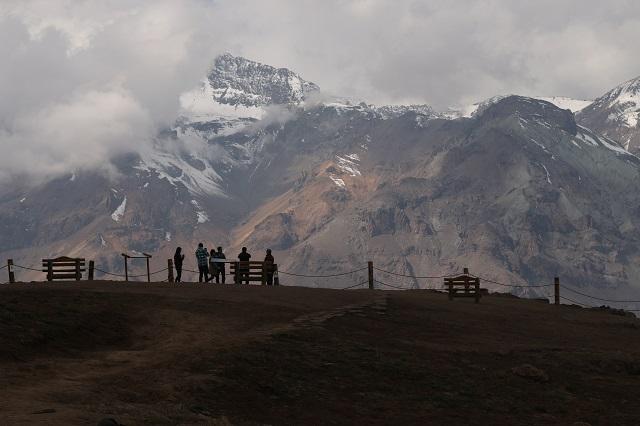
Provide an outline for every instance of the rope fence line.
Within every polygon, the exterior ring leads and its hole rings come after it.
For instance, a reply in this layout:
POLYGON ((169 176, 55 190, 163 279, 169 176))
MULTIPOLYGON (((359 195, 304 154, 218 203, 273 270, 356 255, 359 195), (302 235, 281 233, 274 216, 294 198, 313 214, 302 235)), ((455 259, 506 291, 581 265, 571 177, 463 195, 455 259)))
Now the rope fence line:
POLYGON ((309 278, 327 278, 343 276, 348 275, 366 270, 368 269, 368 267, 364 267, 359 269, 347 272, 335 274, 319 275, 309 275, 293 273, 279 270, 278 273, 291 276, 309 278))
POLYGON ((16 264, 11 265, 13 266, 21 269, 34 271, 37 272, 42 272, 42 270, 41 269, 37 269, 23 266, 16 264))
POLYGON ((590 308, 591 306, 586 305, 571 299, 564 296, 560 296, 560 298, 564 300, 572 303, 576 305, 580 306, 584 308, 590 308))
MULTIPOLYGON (((126 276, 123 274, 114 273, 95 267, 94 266, 94 270, 101 273, 112 276, 120 277, 124 278, 126 276)), ((143 277, 147 276, 147 273, 143 273, 141 274, 128 274, 129 279, 130 278, 136 278, 143 277)), ((163 269, 148 273, 151 276, 167 271, 168 271, 168 267, 163 269)))
MULTIPOLYGON (((442 279, 456 276, 456 274, 425 276, 410 275, 398 273, 373 266, 372 262, 369 262, 368 266, 350 271, 340 273, 319 275, 320 274, 303 274, 286 271, 278 271, 279 274, 303 278, 326 278, 341 277, 364 271, 369 269, 370 276, 369 279, 347 287, 342 289, 345 290, 356 288, 369 283, 369 288, 374 288, 373 282, 382 286, 399 290, 408 290, 415 289, 413 284, 407 285, 398 285, 378 280, 373 278, 373 270, 393 276, 416 279, 442 279)), ((640 300, 630 300, 608 299, 595 296, 582 292, 564 284, 560 285, 555 283, 549 284, 527 285, 505 283, 487 278, 479 275, 467 274, 470 276, 489 283, 505 287, 516 288, 545 288, 555 286, 565 289, 577 295, 594 300, 611 303, 640 303, 640 300)), ((12 274, 11 267, 42 273, 42 269, 39 269, 13 263, 0 266, 0 270, 9 268, 10 274, 12 274)), ((137 278, 156 275, 168 271, 170 267, 165 268, 151 272, 139 274, 128 274, 128 278, 137 278)), ((584 307, 590 308, 595 307, 558 294, 557 297, 568 302, 584 307)), ((98 272, 110 276, 124 278, 125 274, 111 272, 100 268, 94 267, 93 269, 98 272)), ((445 291, 448 289, 439 287, 429 288, 428 286, 424 289, 440 291, 445 291)), ((182 271, 198 274, 199 271, 183 268, 182 271)), ((624 309, 622 310, 633 312, 640 312, 640 309, 624 309)))
MULTIPOLYGON (((390 271, 385 270, 375 267, 373 267, 374 270, 392 275, 401 277, 419 279, 441 279, 455 276, 460 274, 455 273, 447 275, 437 276, 419 276, 409 275, 397 273, 390 271)), ((368 268, 363 268, 366 269, 368 268)))
MULTIPOLYGON (((599 307, 597 306, 588 305, 574 300, 561 295, 560 294, 560 298, 564 300, 568 301, 576 305, 580 306, 584 308, 600 308, 605 307, 614 309, 618 309, 623 311, 632 312, 640 312, 640 309, 615 308, 613 308, 609 306, 603 305, 599 307)), ((632 304, 632 301, 628 302, 632 304)), ((604 300, 602 299, 597 299, 600 300, 604 300)), ((586 297, 590 297, 592 296, 588 296, 586 297)))
POLYGON ((479 276, 471 274, 471 276, 476 277, 484 281, 498 285, 506 287, 519 288, 537 288, 550 287, 554 285, 553 283, 551 284, 529 285, 520 285, 508 284, 499 282, 479 276))
MULTIPOLYGON (((560 296, 560 298, 564 300, 572 303, 578 306, 585 308, 593 308, 597 309, 603 307, 604 307, 604 305, 600 307, 588 305, 582 303, 566 297, 564 296, 560 296)), ((627 312, 640 312, 640 309, 619 309, 627 312)), ((614 309, 618 309, 619 308, 612 308, 614 309)), ((611 308, 609 307, 607 306, 607 308, 611 308)))
POLYGON ((411 287, 407 287, 399 286, 394 285, 383 282, 376 279, 374 279, 374 282, 380 284, 384 286, 401 290, 408 290, 412 289, 411 287))
POLYGON ((355 288, 361 286, 365 284, 367 284, 368 281, 363 281, 359 283, 348 287, 342 288, 342 290, 347 290, 355 288))
POLYGON ((124 274, 119 274, 106 271, 98 268, 94 268, 94 270, 102 273, 107 275, 120 277, 124 277, 124 274))
POLYGON ((596 300, 607 302, 616 303, 640 303, 640 300, 614 300, 601 298, 593 296, 583 293, 565 285, 563 285, 562 288, 566 289, 576 294, 596 300))

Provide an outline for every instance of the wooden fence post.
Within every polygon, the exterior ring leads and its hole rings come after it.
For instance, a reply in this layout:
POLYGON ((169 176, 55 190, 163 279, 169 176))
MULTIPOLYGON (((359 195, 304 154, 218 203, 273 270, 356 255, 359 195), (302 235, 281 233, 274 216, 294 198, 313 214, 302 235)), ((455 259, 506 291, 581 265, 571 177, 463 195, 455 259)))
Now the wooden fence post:
POLYGON ((555 277, 554 280, 554 301, 555 305, 559 305, 560 303, 560 281, 559 277, 555 277))
POLYGON ((124 253, 122 253, 122 255, 124 259, 124 266, 125 278, 125 282, 128 282, 128 264, 127 266, 128 260, 128 256, 124 253))
POLYGON ((262 272, 261 281, 261 285, 264 286, 266 285, 266 267, 265 262, 262 262, 262 272))
POLYGON ((173 259, 168 259, 168 281, 169 283, 173 283, 174 282, 173 265, 173 259))
POLYGON ((463 267, 463 274, 465 275, 469 275, 469 270, 466 266, 464 269, 463 267))
POLYGON ((89 281, 93 281, 94 280, 94 276, 95 264, 94 260, 90 260, 89 262, 88 279, 89 281))
POLYGON ((150 274, 150 262, 149 257, 146 257, 146 265, 147 273, 148 283, 152 282, 151 281, 150 274))
POLYGON ((8 259, 7 264, 8 273, 9 279, 9 283, 15 283, 15 273, 13 270, 13 259, 8 259))
POLYGON ((374 284, 373 267, 373 263, 374 262, 370 261, 368 263, 368 279, 369 289, 373 290, 374 288, 374 284))
POLYGON ((239 284, 239 262, 234 262, 234 269, 235 267, 234 274, 234 282, 235 284, 239 284))
POLYGON ((53 279, 53 270, 52 259, 47 259, 47 281, 52 281, 53 279))

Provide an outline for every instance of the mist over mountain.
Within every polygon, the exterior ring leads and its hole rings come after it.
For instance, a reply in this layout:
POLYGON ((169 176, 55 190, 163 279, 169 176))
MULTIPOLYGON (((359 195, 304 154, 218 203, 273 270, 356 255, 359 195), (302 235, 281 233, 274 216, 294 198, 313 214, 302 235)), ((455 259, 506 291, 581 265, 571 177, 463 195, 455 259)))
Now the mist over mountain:
MULTIPOLYGON (((210 72, 179 97, 180 111, 173 126, 160 132, 146 147, 116 154, 108 161, 116 172, 112 177, 90 171, 71 170, 36 186, 16 184, 3 187, 0 197, 0 254, 28 265, 43 257, 65 254, 93 258, 105 269, 119 271, 122 251, 152 252, 160 263, 180 244, 188 252, 200 241, 226 247, 229 258, 244 244, 259 257, 265 248, 272 248, 283 271, 321 273, 351 270, 372 259, 379 267, 408 275, 439 275, 459 271, 464 265, 481 276, 521 283, 548 283, 555 275, 578 287, 588 287, 602 295, 633 293, 639 278, 640 162, 634 153, 635 84, 625 83, 592 103, 561 98, 496 97, 462 110, 437 111, 427 105, 377 106, 323 94, 318 86, 286 68, 276 68, 226 53, 216 58, 210 72)), ((428 282, 410 279, 397 284, 406 287, 424 287, 428 282)), ((337 283, 312 279, 294 284, 331 286, 337 283)), ((541 295, 535 288, 525 293, 541 295)))

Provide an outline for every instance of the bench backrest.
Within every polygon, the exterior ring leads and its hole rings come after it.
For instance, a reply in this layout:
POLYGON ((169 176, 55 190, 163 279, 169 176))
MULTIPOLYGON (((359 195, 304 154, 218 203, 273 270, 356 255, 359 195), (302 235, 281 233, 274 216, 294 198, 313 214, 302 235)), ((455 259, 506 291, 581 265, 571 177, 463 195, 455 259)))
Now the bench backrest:
POLYGON ((79 281, 82 277, 82 273, 86 271, 85 266, 85 258, 72 258, 64 256, 53 259, 42 259, 42 272, 46 272, 48 281, 59 280, 68 280, 73 279, 79 281))
POLYGON ((465 274, 454 277, 450 277, 444 278, 444 284, 448 291, 450 301, 455 297, 474 297, 477 304, 481 296, 480 279, 466 274, 465 274))
POLYGON ((274 273, 274 263, 270 262, 256 261, 239 261, 230 263, 230 272, 234 278, 234 282, 238 283, 247 281, 252 282, 259 282, 265 285, 266 281, 266 274, 270 272, 274 273))

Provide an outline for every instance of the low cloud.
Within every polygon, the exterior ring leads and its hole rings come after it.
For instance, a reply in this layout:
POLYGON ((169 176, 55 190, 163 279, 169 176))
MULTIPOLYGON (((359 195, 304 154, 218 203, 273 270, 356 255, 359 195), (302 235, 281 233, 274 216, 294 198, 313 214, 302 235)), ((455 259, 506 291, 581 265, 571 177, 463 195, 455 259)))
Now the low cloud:
POLYGON ((19 174, 25 174, 46 177, 65 173, 75 169, 93 169, 97 167, 106 171, 110 171, 110 162, 105 160, 115 155, 136 150, 134 144, 147 145, 155 128, 149 114, 130 93, 119 87, 108 91, 81 91, 62 101, 48 105, 40 110, 16 117, 11 130, 5 130, 0 134, 4 150, 8 155, 4 157, 0 176, 0 180, 19 174))
POLYGON ((108 170, 110 157, 129 151, 140 151, 149 147, 158 131, 171 125, 177 114, 179 94, 190 88, 204 75, 217 51, 208 34, 209 8, 201 1, 188 2, 154 1, 131 1, 100 2, 32 1, 3 3, 0 7, 0 54, 3 58, 3 71, 0 75, 0 143, 7 154, 0 159, 0 180, 21 173, 40 179, 80 169, 108 170))
MULTIPOLYGON (((171 125, 177 114, 179 94, 197 85, 218 53, 227 51, 279 67, 288 67, 321 86, 325 92, 378 104, 393 103, 428 103, 438 108, 475 102, 497 94, 513 93, 541 96, 557 95, 591 99, 624 80, 640 75, 640 61, 635 42, 640 24, 640 2, 629 0, 581 0, 521 2, 494 0, 445 2, 440 0, 270 0, 114 0, 110 2, 62 0, 6 0, 0 3, 0 56, 4 65, 0 76, 0 143, 8 154, 0 157, 0 178, 21 171, 40 177, 86 168, 102 167, 108 157, 128 150, 150 149, 157 131, 171 125)), ((273 120, 287 120, 286 112, 273 111, 273 120)))

